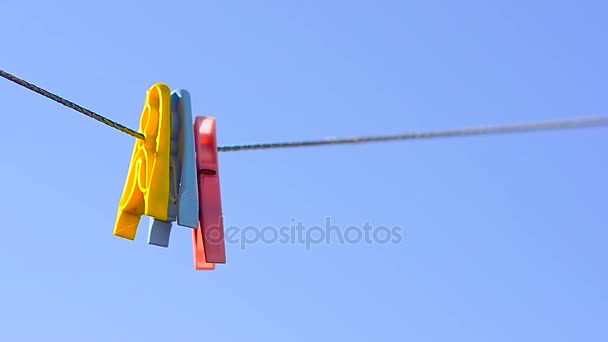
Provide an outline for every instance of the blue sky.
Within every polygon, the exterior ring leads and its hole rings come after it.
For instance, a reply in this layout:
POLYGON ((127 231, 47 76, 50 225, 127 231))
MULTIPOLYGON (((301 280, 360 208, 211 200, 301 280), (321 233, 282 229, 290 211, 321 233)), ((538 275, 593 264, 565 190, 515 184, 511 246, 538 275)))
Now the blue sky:
MULTIPOLYGON (((403 234, 399 244, 316 244, 308 250, 301 244, 261 243, 227 245, 228 263, 211 272, 194 272, 189 229, 175 227, 168 250, 146 245, 147 228, 142 224, 136 242, 119 239, 111 234, 134 143, 133 139, 4 80, 0 92, 4 113, 2 186, 3 246, 0 250, 0 340, 127 341, 342 340, 481 341, 608 341, 607 278, 608 167, 606 129, 286 150, 225 153, 220 156, 225 225, 239 228, 289 225, 300 221, 307 227, 324 224, 327 216, 343 231, 350 226, 401 226, 403 234)), ((137 128, 147 88, 159 82, 190 91, 194 114, 216 116, 220 145, 406 132, 607 114, 606 3, 599 1, 299 1, 151 1, 144 2, 14 1, 2 4, 2 68, 133 128, 137 128)))

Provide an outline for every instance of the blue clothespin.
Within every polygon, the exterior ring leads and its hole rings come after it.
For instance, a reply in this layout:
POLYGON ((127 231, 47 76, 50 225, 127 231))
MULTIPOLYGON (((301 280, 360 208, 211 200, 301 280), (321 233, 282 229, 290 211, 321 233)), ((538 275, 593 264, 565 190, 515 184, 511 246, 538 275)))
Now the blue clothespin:
POLYGON ((170 191, 168 221, 163 221, 151 218, 149 228, 148 243, 157 246, 168 247, 172 223, 176 221, 178 225, 196 229, 199 225, 199 207, 198 184, 196 166, 193 123, 190 98, 189 93, 185 90, 176 90, 171 93, 171 159, 170 172, 170 191))

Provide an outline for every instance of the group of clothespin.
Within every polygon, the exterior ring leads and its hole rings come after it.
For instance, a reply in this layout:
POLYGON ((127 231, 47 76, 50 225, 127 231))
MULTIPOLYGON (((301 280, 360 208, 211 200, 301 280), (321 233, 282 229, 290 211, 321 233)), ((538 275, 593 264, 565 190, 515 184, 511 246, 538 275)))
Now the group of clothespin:
POLYGON ((191 228, 193 243, 195 270, 214 270, 216 264, 226 264, 226 259, 220 190, 215 117, 196 117, 193 124, 190 96, 186 90, 171 91, 165 84, 157 84, 149 88, 140 124, 140 131, 145 138, 136 141, 124 190, 120 202, 113 235, 134 241, 142 214, 150 217, 148 244, 164 247, 168 247, 173 222, 180 226, 191 228))

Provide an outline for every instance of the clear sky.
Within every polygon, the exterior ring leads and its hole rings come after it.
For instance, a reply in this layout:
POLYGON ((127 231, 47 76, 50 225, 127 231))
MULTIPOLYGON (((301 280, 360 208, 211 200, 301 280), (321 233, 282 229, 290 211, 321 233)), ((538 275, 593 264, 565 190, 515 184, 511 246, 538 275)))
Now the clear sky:
MULTIPOLYGON (((219 157, 225 224, 243 232, 246 227, 324 226, 327 217, 343 233, 350 226, 401 227, 398 243, 315 243, 308 250, 302 243, 228 243, 228 263, 211 272, 194 272, 190 229, 175 227, 168 250, 146 245, 146 218, 134 242, 111 235, 135 140, 7 81, 0 80, 3 120, 0 212, 4 220, 0 253, 0 340, 7 341, 320 341, 608 341, 608 273, 608 192, 607 129, 300 149, 225 153, 219 157)), ((607 114, 607 6, 604 1, 144 1, 7 1, 1 6, 1 68, 137 129, 147 89, 158 81, 191 92, 194 114, 216 116, 220 145, 408 132, 607 114)))

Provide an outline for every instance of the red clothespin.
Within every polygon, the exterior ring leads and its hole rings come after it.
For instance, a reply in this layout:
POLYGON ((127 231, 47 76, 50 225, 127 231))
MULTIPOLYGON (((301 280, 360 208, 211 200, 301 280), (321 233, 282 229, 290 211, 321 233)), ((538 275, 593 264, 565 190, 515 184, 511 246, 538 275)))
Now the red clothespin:
POLYGON ((199 205, 199 228, 193 231, 193 239, 195 266, 196 270, 214 269, 216 263, 225 264, 226 258, 220 188, 216 131, 216 120, 212 117, 195 117, 194 130, 198 179, 199 205))

